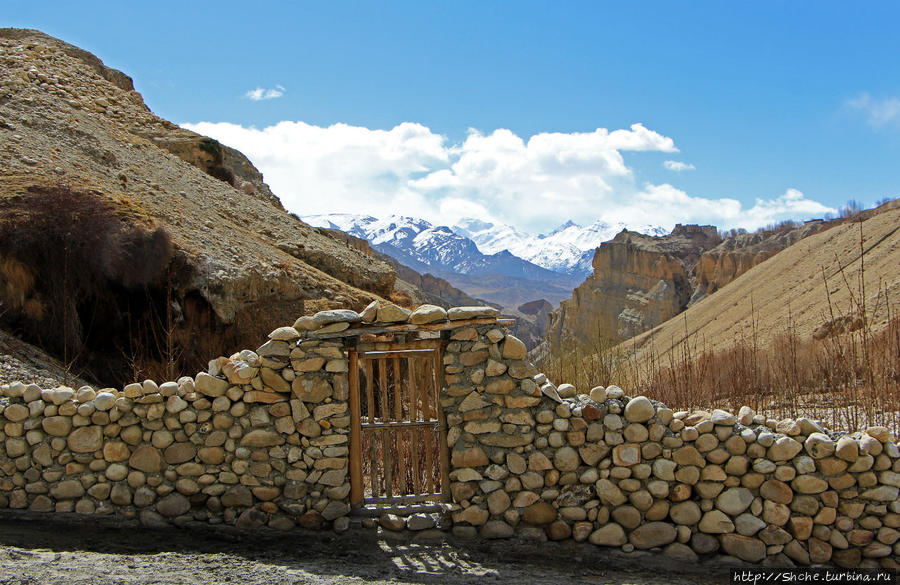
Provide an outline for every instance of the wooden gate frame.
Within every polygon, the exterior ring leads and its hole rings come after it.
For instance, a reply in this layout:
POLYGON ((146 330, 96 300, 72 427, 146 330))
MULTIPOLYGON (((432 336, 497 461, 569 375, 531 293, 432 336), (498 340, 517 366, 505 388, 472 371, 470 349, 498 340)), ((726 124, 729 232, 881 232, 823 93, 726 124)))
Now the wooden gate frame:
POLYGON ((350 504, 355 508, 362 506, 364 499, 363 477, 362 473, 361 412, 358 353, 421 350, 435 350, 434 375, 436 388, 435 405, 438 418, 437 436, 441 478, 441 502, 449 501, 449 452, 447 442, 447 424, 441 401, 445 384, 443 370, 443 350, 448 342, 439 338, 404 342, 362 342, 348 349, 349 359, 349 381, 350 385, 349 402, 351 414, 349 462, 350 486, 350 504))

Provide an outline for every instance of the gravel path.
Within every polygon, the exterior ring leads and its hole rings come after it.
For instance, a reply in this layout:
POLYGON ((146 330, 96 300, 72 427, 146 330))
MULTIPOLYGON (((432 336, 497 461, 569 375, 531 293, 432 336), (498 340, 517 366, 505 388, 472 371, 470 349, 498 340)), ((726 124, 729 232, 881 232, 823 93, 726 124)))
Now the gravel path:
POLYGON ((290 584, 402 583, 413 584, 597 584, 715 584, 728 582, 728 568, 686 565, 647 553, 626 554, 585 545, 541 544, 540 549, 511 541, 487 543, 415 543, 404 537, 379 535, 374 530, 354 529, 344 535, 307 532, 278 533, 269 531, 249 534, 218 527, 189 527, 178 529, 137 529, 129 524, 66 516, 64 520, 26 513, 0 513, 0 585, 14 584, 119 585, 246 583, 273 585, 290 584))

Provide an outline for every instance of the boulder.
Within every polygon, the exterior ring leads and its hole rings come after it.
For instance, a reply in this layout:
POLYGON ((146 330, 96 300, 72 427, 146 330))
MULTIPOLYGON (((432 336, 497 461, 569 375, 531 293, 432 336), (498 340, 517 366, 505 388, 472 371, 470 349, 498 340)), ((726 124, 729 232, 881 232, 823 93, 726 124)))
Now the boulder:
POLYGON ((88 426, 75 429, 68 437, 67 442, 69 449, 77 453, 91 453, 100 450, 103 442, 102 429, 98 426, 88 426))
POLYGON ((648 398, 642 396, 638 396, 630 400, 625 407, 624 414, 626 420, 633 423, 638 423, 650 420, 655 414, 655 408, 648 398))
POLYGON ((716 508, 731 516, 738 516, 748 508, 753 501, 754 497, 750 490, 742 487, 733 487, 724 491, 716 498, 715 502, 716 508))
POLYGON ((163 470, 164 466, 164 461, 158 449, 148 445, 140 445, 132 454, 128 461, 130 467, 148 473, 157 473, 163 470))
POLYGON ((742 560, 749 562, 756 563, 761 561, 766 558, 766 545, 760 540, 750 537, 737 534, 723 534, 720 538, 721 547, 725 552, 742 560))
POLYGON ((622 527, 615 523, 609 523, 604 526, 592 532, 589 538, 589 542, 595 545, 604 546, 620 546, 626 543, 627 539, 624 531, 622 527))
POLYGON ((629 541, 638 549, 647 549, 666 545, 675 541, 677 534, 675 527, 668 523, 664 522, 651 522, 642 525, 633 530, 629 536, 629 541))
POLYGON ((451 321, 464 320, 479 318, 500 318, 500 311, 494 307, 484 306, 464 306, 449 309, 448 313, 448 317, 451 321))
POLYGON ((447 311, 438 306, 427 304, 418 307, 411 313, 408 320, 413 324, 427 324, 447 320, 447 311))
POLYGON ((384 303, 378 307, 376 314, 376 322, 381 323, 406 323, 412 311, 391 303, 384 303))

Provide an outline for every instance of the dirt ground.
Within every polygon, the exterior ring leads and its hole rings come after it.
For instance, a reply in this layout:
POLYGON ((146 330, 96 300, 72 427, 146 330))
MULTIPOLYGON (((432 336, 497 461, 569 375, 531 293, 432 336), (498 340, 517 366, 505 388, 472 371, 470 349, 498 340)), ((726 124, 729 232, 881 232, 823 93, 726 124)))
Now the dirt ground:
POLYGON ((542 543, 539 548, 516 541, 481 543, 455 541, 416 543, 406 536, 388 536, 358 527, 342 535, 300 531, 285 533, 270 531, 243 533, 223 527, 202 526, 165 529, 147 529, 121 522, 83 518, 3 512, 0 516, 0 584, 131 585, 180 584, 310 584, 321 585, 363 583, 442 584, 629 584, 715 584, 728 582, 728 569, 720 565, 688 565, 650 553, 611 551, 588 545, 542 543))

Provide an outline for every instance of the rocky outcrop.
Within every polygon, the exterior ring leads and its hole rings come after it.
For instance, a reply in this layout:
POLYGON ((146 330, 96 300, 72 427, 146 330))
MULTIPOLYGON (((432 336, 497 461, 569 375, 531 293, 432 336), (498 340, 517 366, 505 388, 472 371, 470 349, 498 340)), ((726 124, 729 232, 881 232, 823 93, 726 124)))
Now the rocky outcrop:
POLYGON ((738 234, 725 239, 716 247, 706 251, 701 256, 692 275, 694 286, 691 303, 696 302, 727 284, 748 270, 796 242, 825 228, 828 224, 823 220, 812 220, 797 226, 789 224, 777 230, 738 234))
POLYGON ((548 341, 555 346, 574 342, 587 348, 607 342, 627 339, 676 315, 687 307, 693 292, 690 274, 703 252, 716 246, 720 241, 715 226, 679 225, 668 236, 654 237, 624 230, 609 242, 603 243, 596 251, 593 262, 594 273, 574 291, 571 299, 561 303, 559 309, 549 316, 548 341))
POLYGON ((753 233, 735 232, 721 239, 713 226, 677 226, 669 236, 656 237, 625 231, 596 249, 593 262, 594 272, 549 318, 547 339, 550 345, 541 355, 545 355, 550 348, 575 347, 588 351, 602 347, 608 343, 623 341, 663 323, 790 245, 829 226, 822 220, 813 220, 800 225, 788 223, 777 228, 753 233))
MULTIPOLYGON (((84 375, 117 384, 126 380, 104 377, 126 371, 129 361, 137 372, 160 375, 162 365, 171 360, 182 371, 196 371, 208 354, 246 346, 274 325, 302 312, 347 305, 358 308, 393 291, 396 274, 389 265, 342 240, 311 227, 284 211, 255 168, 239 153, 151 114, 127 76, 104 66, 97 57, 37 31, 0 28, 0 190, 0 233, 26 232, 34 220, 26 206, 47 217, 49 226, 72 220, 71 238, 82 244, 86 224, 75 222, 76 216, 40 203, 47 193, 75 193, 68 201, 107 209, 127 233, 167 234, 172 247, 153 274, 142 274, 140 286, 104 274, 90 285, 90 294, 66 310, 67 324, 63 327, 41 286, 41 268, 27 250, 0 250, 0 271, 17 265, 21 279, 7 279, 4 320, 18 332, 35 331, 28 325, 39 318, 46 320, 43 340, 62 338, 57 329, 77 342, 81 361, 94 355, 104 371, 86 371, 84 375), (221 347, 194 347, 197 330, 216 334, 203 337, 221 347)), ((114 256, 129 258, 133 242, 120 241, 121 247, 92 250, 99 266, 114 256)), ((130 262, 134 271, 142 271, 141 262, 130 262)), ((50 348, 56 357, 63 357, 60 348, 50 348)))
POLYGON ((229 184, 247 195, 256 197, 283 210, 282 204, 264 181, 262 175, 244 155, 235 149, 223 145, 215 140, 178 127, 168 127, 163 134, 157 131, 148 131, 135 127, 134 132, 147 138, 159 146, 206 173, 229 184))

